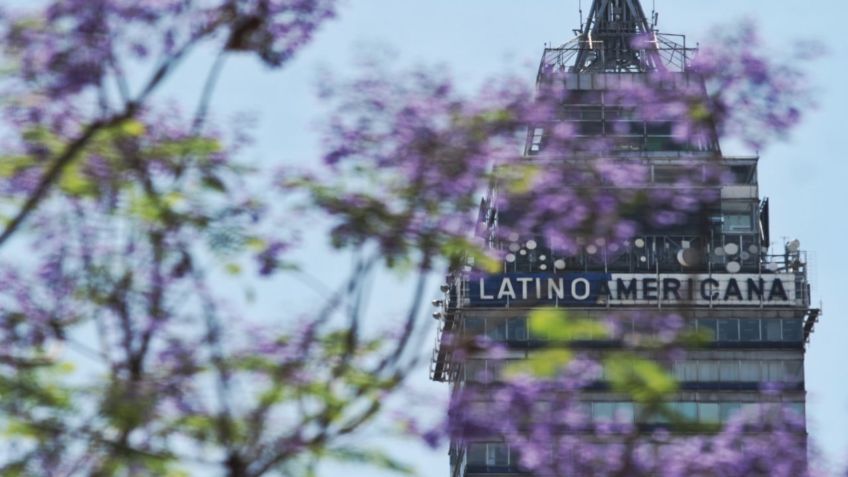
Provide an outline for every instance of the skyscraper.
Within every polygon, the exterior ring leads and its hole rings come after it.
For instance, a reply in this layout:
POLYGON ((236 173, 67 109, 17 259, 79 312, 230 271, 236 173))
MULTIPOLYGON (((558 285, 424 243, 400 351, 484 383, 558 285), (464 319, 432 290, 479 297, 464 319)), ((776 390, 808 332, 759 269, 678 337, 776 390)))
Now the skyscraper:
MULTIPOLYGON (((503 252, 503 272, 483 275, 470 266, 452 271, 444 288, 447 297, 439 303, 440 330, 433 356, 431 378, 460 388, 469 382, 496 380, 504 361, 487 356, 485 351, 456 354, 455 337, 483 335, 508 347, 510 359, 533 359, 534 353, 552 344, 529 329, 527 315, 539 306, 567 309, 571 315, 596 321, 618 310, 659 314, 667 309, 683 317, 686 328, 704 336, 709 343, 693 348, 669 366, 679 385, 667 405, 693 423, 719 425, 742 408, 754 408, 770 400, 803 414, 805 405, 804 368, 805 344, 819 316, 819 310, 811 308, 806 257, 797 239, 773 246, 769 231, 769 200, 760 198, 757 179, 758 157, 730 157, 723 155, 714 127, 680 142, 672 120, 637 114, 622 101, 631 86, 659 76, 667 92, 704 89, 702 78, 689 70, 695 51, 687 46, 684 36, 660 34, 656 29, 656 13, 649 18, 637 0, 594 0, 576 38, 561 46, 544 50, 537 78, 539 88, 555 85, 568 93, 556 114, 529 125, 524 154, 530 162, 560 161, 592 162, 597 152, 589 145, 599 138, 612 147, 608 153, 623 164, 639 164, 647 173, 646 190, 676 190, 683 175, 703 177, 697 187, 715 192, 713 197, 680 219, 661 224, 643 219, 636 237, 620 243, 601 240, 578 241, 578 247, 559 247, 537 230, 505 237, 496 229, 520 220, 497 207, 495 184, 481 211, 482 234, 489 246, 503 252), (552 129, 563 126, 574 133, 576 148, 568 155, 547 149, 552 129), (764 383, 780 383, 782 393, 766 396, 760 391, 764 383), (721 181, 708 180, 719 170, 721 181)), ((517 460, 508 443, 493 437, 486 441, 454 442, 451 448, 452 477, 519 473, 517 460)), ((584 395, 586 413, 596 420, 628 415, 640 427, 661 423, 634 410, 634 403, 604 385, 605 374, 584 395)), ((569 346, 604 352, 618 344, 586 336, 571 340, 569 346)))

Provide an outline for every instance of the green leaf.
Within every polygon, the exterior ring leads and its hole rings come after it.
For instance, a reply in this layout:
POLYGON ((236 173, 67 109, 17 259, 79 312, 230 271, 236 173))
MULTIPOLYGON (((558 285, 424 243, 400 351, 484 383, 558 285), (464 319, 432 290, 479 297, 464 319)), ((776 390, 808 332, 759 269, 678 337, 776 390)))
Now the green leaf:
POLYGON ((146 128, 143 123, 139 121, 131 119, 123 122, 120 126, 120 132, 127 136, 136 137, 142 136, 146 132, 146 128))
POLYGON ((540 308, 532 311, 529 316, 529 326, 532 335, 556 341, 570 341, 582 339, 596 339, 608 336, 608 331, 605 325, 597 320, 587 319, 577 319, 571 316, 566 310, 551 308, 540 308))
POLYGON ((529 359, 520 361, 507 365, 504 369, 504 375, 507 377, 513 377, 521 375, 530 375, 545 378, 552 378, 558 375, 561 371, 573 358, 574 354, 569 349, 557 348, 555 349, 546 349, 533 354, 529 359))
POLYGON ((89 196, 94 194, 97 190, 96 184, 83 174, 81 161, 74 161, 66 167, 59 182, 59 187, 65 192, 73 196, 89 196))
POLYGON ((677 382, 659 363, 630 353, 616 353, 606 358, 604 362, 606 373, 614 390, 629 396, 636 402, 645 403, 655 403, 660 401, 677 390, 677 382))

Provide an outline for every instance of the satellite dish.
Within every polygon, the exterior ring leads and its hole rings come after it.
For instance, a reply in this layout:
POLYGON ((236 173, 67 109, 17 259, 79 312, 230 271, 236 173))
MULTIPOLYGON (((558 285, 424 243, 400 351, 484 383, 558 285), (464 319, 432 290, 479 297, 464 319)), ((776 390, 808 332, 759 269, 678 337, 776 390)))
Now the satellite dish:
POLYGON ((547 265, 545 264, 541 264, 539 268, 541 269, 539 270, 546 271, 547 269, 547 265))
POLYGON ((561 270, 565 269, 566 268, 566 264, 565 260, 561 259, 559 259, 555 261, 554 265, 556 269, 561 270))
POLYGON ((546 255, 542 254, 544 255, 540 255, 539 258, 540 261, 546 261, 547 258, 546 255))
POLYGON ((735 243, 727 243, 724 247, 724 251, 728 256, 732 256, 737 254, 739 251, 739 246, 735 243))
POLYGON ((523 256, 527 254, 527 251, 525 249, 521 249, 519 252, 519 254, 523 256))
POLYGON ((640 261, 644 263, 645 262, 647 262, 647 257, 645 256, 641 256, 640 259, 640 261))
POLYGON ((514 232, 513 232, 508 235, 508 239, 513 242, 517 242, 519 240, 519 236, 518 233, 514 232))
POLYGON ((786 246, 786 247, 788 251, 794 253, 799 251, 800 249, 800 241, 796 239, 792 241, 786 246))
POLYGON ((506 255, 505 259, 508 263, 512 263, 515 262, 516 258, 516 256, 512 253, 510 253, 506 255))
POLYGON ((748 248, 748 252, 753 255, 760 253, 758 252, 760 251, 758 246, 754 244, 750 244, 748 248))
POLYGON ((612 244, 610 244, 609 248, 610 252, 614 252, 613 253, 617 252, 620 248, 620 247, 618 244, 614 243, 612 244))
POLYGON ((745 251, 741 252, 740 256, 742 260, 747 260, 751 258, 751 254, 745 251))
POLYGON ((598 247, 592 244, 591 244, 586 247, 587 254, 593 255, 597 253, 598 251, 598 247))
POLYGON ((723 247, 719 246, 715 248, 714 253, 716 256, 721 257, 725 256, 725 251, 723 247))
POLYGON ((741 271, 741 267, 740 263, 735 261, 730 261, 732 262, 728 262, 726 266, 726 270, 730 273, 737 273, 741 271))
POLYGON ((779 265, 777 263, 771 262, 772 263, 768 263, 766 266, 767 269, 773 272, 778 270, 779 269, 779 265))
POLYGON ((521 248, 519 244, 515 243, 511 243, 508 248, 512 252, 516 252, 521 248))
POLYGON ((637 238, 634 242, 634 245, 638 248, 644 248, 646 244, 645 240, 641 238, 637 238))
POLYGON ((677 254, 677 259, 680 264, 685 267, 689 267, 696 266, 699 262, 699 256, 697 250, 690 248, 679 250, 677 254))
POLYGON ((527 249, 531 250, 535 250, 537 247, 537 242, 534 240, 529 240, 526 244, 527 249))

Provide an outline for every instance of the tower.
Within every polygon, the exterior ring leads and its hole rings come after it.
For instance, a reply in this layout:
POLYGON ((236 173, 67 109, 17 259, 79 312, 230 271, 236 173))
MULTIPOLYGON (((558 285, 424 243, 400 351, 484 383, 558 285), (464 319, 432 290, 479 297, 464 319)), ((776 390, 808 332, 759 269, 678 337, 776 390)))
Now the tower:
MULTIPOLYGON (((529 329, 527 315, 540 305, 560 309, 592 321, 619 310, 654 312, 671 309, 683 317, 686 328, 702 334, 708 341, 668 366, 679 384, 668 405, 694 423, 719 425, 741 409, 755 409, 765 402, 777 403, 803 414, 805 405, 804 368, 805 345, 820 313, 811 307, 805 255, 797 240, 771 247, 768 200, 760 198, 757 179, 758 157, 723 156, 715 129, 708 124, 701 133, 681 142, 675 136, 673 119, 636 114, 620 101, 630 86, 659 76, 669 92, 704 89, 702 78, 689 69, 694 53, 683 36, 662 34, 656 30, 656 13, 649 20, 638 0, 594 0, 585 23, 571 42, 544 50, 537 77, 540 90, 552 85, 568 93, 556 115, 529 124, 524 156, 540 165, 552 160, 592 164, 596 149, 580 146, 602 138, 617 162, 638 164, 648 173, 646 188, 674 190, 680 175, 698 172, 704 180, 699 187, 712 190, 715 197, 673 224, 642 223, 637 236, 625 242, 578 241, 579 247, 562 248, 535 230, 507 238, 494 232, 498 227, 518 220, 497 206, 495 185, 480 217, 488 245, 503 252, 503 268, 499 273, 480 274, 470 265, 450 272, 441 302, 440 327, 431 367, 431 378, 460 388, 467 383, 497 378, 503 361, 479 352, 456 356, 453 337, 483 335, 506 346, 512 359, 529 359, 552 343, 529 329), (552 129, 565 126, 578 139, 567 157, 549 148, 552 129), (779 382, 784 391, 769 398, 761 393, 762 384, 779 382), (718 169, 726 178, 715 183, 707 179, 718 169)), ((519 474, 516 457, 509 445, 494 436, 486 441, 454 442, 451 448, 451 477, 519 474)), ((613 414, 630 415, 634 425, 647 428, 662 423, 641 416, 635 405, 609 389, 602 373, 597 385, 585 393, 586 412, 595 420, 609 419, 613 414)), ((570 346, 602 352, 617 345, 588 337, 571 341, 570 346)))

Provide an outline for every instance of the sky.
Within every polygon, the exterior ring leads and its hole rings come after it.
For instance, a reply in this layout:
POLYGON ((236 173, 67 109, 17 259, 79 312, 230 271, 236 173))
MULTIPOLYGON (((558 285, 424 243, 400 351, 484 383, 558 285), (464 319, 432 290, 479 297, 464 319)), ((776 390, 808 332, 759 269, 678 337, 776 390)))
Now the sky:
MULTIPOLYGON (((798 239, 809 254, 810 275, 816 306, 821 303, 825 311, 808 346, 806 368, 810 435, 832 462, 848 454, 848 325, 842 314, 847 302, 844 246, 848 238, 844 207, 848 168, 844 156, 847 127, 843 112, 848 104, 844 79, 848 74, 848 47, 843 20, 848 12, 848 2, 837 0, 806 2, 783 0, 655 0, 662 32, 687 34, 689 43, 709 43, 711 28, 729 27, 745 17, 756 20, 775 55, 781 55, 807 40, 817 40, 825 56, 808 69, 811 85, 816 92, 818 108, 807 113, 801 126, 788 137, 760 152, 760 194, 771 199, 772 236, 779 249, 783 238, 798 239)), ((256 145, 244 158, 265 164, 286 163, 307 166, 315 164, 320 144, 315 131, 321 120, 322 107, 315 94, 319 68, 327 69, 335 76, 351 76, 356 56, 379 47, 393 50, 402 65, 441 65, 472 90, 489 77, 505 72, 519 74, 532 81, 545 43, 562 44, 579 24, 577 0, 343 0, 339 18, 326 25, 292 63, 280 70, 268 70, 252 60, 236 58, 228 64, 212 105, 219 116, 245 111, 257 114, 256 145)), ((428 450, 422 446, 382 436, 380 426, 369 431, 368 438, 411 462, 423 476, 447 475, 447 449, 428 450)), ((324 235, 320 231, 310 238, 305 253, 313 274, 331 283, 341 277, 338 264, 347 265, 348 257, 327 251, 324 235)), ((374 290, 394 290, 399 293, 381 293, 372 300, 371 313, 373 320, 391 319, 394 311, 404 309, 411 284, 393 277, 380 277, 374 290)), ((288 290, 279 301, 260 301, 258 313, 275 314, 296 304, 307 305, 314 296, 290 292, 303 285, 292 280, 261 285, 267 292, 283 286, 288 290)), ((188 64, 186 72, 171 83, 165 94, 186 102, 200 93, 194 78, 205 73, 205 58, 188 64)), ((447 395, 447 385, 428 383, 425 367, 411 379, 418 388, 438 398, 447 395)), ((331 465, 322 468, 324 475, 351 477, 384 475, 365 469, 331 465)), ((725 144, 725 154, 756 153, 725 144)), ((642 0, 647 11, 652 8, 651 0, 642 0)), ((437 296, 437 284, 433 281, 432 296, 437 296)), ((584 13, 592 0, 583 0, 584 13)))

